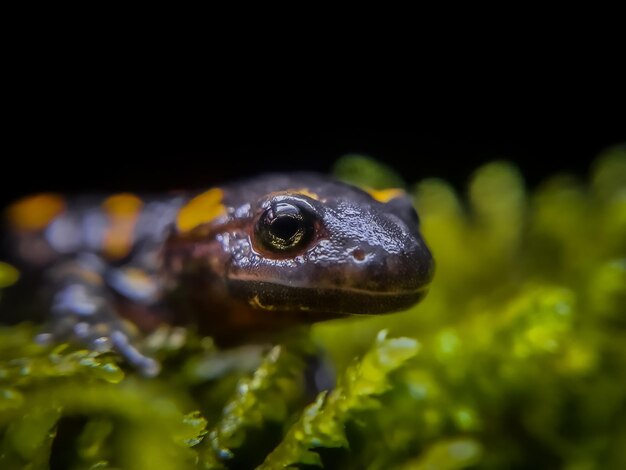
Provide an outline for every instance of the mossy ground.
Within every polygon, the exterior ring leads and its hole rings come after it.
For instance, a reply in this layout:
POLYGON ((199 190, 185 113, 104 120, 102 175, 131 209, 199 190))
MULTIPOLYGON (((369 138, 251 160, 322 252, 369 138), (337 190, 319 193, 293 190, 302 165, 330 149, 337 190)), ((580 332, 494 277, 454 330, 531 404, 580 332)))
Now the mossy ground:
MULTIPOLYGON (((184 346, 161 349, 164 371, 157 379, 142 379, 109 354, 100 355, 62 345, 50 350, 33 344, 34 324, 0 328, 0 468, 143 469, 315 467, 357 469, 563 468, 573 470, 626 468, 626 149, 616 147, 598 158, 586 182, 566 175, 553 176, 529 194, 517 169, 506 162, 495 162, 478 169, 469 181, 467 196, 460 197, 444 180, 424 180, 407 189, 414 195, 425 237, 437 261, 436 277, 426 301, 406 312, 389 316, 329 322, 272 349, 252 373, 234 372, 210 379, 212 342, 191 336, 184 346), (338 386, 313 398, 306 394, 302 373, 311 342, 323 351, 337 372, 338 386)), ((350 156, 337 165, 338 176, 372 186, 402 184, 397 175, 371 161, 350 156)), ((4 267, 5 283, 14 274, 4 267)))

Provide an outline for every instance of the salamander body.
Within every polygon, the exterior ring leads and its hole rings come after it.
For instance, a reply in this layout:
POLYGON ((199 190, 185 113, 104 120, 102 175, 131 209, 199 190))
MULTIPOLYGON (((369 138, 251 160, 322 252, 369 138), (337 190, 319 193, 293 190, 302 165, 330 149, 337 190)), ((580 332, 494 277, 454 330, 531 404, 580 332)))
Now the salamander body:
POLYGON ((159 368, 155 361, 139 352, 137 338, 161 324, 190 325, 225 346, 254 341, 291 326, 350 315, 386 313, 405 309, 421 300, 433 275, 434 261, 419 231, 419 219, 409 198, 400 190, 366 191, 316 173, 270 174, 201 191, 148 196, 125 194, 65 198, 56 194, 39 194, 17 201, 5 210, 5 231, 9 260, 21 270, 24 281, 39 286, 49 315, 47 329, 39 339, 53 341, 74 340, 94 349, 118 351, 131 363, 149 375, 159 368))

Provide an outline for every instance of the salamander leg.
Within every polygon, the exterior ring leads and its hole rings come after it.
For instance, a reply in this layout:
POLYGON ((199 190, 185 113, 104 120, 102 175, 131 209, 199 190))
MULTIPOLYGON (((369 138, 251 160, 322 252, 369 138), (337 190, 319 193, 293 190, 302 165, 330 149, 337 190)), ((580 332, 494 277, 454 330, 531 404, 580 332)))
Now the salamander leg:
POLYGON ((38 335, 37 340, 44 344, 61 341, 75 342, 95 351, 116 351, 127 361, 147 376, 153 376, 159 373, 160 367, 158 361, 141 353, 136 344, 139 339, 139 334, 132 324, 119 317, 112 304, 112 300, 104 281, 104 273, 106 266, 100 259, 92 255, 83 255, 53 268, 49 273, 53 290, 51 294, 51 318, 47 330, 38 335))

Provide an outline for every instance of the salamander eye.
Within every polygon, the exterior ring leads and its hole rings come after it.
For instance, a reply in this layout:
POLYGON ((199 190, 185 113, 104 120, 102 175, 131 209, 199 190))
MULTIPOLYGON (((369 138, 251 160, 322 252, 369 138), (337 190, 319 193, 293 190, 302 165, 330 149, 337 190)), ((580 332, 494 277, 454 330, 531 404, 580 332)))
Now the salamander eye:
POLYGON ((307 243, 312 237, 314 230, 313 217, 306 209, 294 204, 286 202, 278 202, 271 205, 261 216, 256 226, 256 234, 264 246, 273 251, 286 251, 294 249, 307 243))

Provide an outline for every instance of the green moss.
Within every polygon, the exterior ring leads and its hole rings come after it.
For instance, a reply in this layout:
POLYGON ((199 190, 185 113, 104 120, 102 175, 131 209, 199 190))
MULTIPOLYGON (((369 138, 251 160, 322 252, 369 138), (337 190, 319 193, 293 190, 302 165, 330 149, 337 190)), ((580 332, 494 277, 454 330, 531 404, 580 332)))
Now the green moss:
POLYGON ((17 270, 12 266, 6 263, 0 261, 0 289, 7 287, 15 283, 19 278, 19 274, 17 270))
MULTIPOLYGON (((159 350, 164 372, 156 379, 141 378, 111 354, 97 354, 63 345, 47 349, 32 342, 37 326, 25 324, 0 328, 0 469, 39 468, 110 469, 264 468, 311 467, 368 469, 553 468, 583 469, 626 468, 626 192, 626 147, 611 149, 597 159, 587 181, 557 174, 529 193, 517 168, 504 161, 481 166, 469 179, 467 196, 458 195, 444 180, 428 179, 409 187, 421 216, 423 233, 436 258, 437 274, 430 293, 424 301, 407 312, 388 316, 342 320, 315 325, 310 336, 297 336, 272 348, 252 370, 216 373, 222 360, 209 340, 190 336, 184 346, 159 350), (337 387, 310 397, 302 371, 311 351, 310 338, 336 368, 337 387)), ((395 173, 370 160, 353 156, 336 164, 340 176, 370 187, 404 186, 395 173)), ((16 273, 7 265, 0 265, 0 285, 13 283, 16 273)))
POLYGON ((379 335, 374 346, 362 359, 347 367, 338 385, 329 394, 325 391, 319 394, 315 402, 304 409, 299 419, 288 431, 280 444, 276 447, 259 468, 269 470, 286 468, 298 463, 322 465, 321 457, 310 450, 317 448, 349 447, 349 443, 343 427, 346 422, 364 410, 381 410, 380 402, 374 398, 389 390, 391 386, 388 375, 403 365, 409 359, 417 354, 419 347, 417 341, 407 338, 387 339, 384 329, 379 335))

